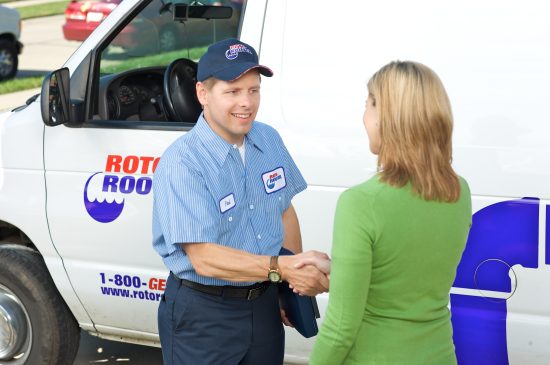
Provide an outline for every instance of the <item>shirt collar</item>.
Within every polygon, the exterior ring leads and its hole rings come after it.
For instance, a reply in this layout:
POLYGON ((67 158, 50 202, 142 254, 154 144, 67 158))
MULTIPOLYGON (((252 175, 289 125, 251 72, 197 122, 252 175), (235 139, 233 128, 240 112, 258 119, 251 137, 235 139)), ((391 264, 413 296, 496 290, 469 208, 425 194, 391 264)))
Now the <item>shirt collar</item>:
POLYGON ((245 138, 249 143, 250 144, 256 148, 261 152, 263 153, 265 149, 264 142, 262 136, 258 131, 258 129, 256 123, 258 122, 254 122, 252 127, 250 131, 247 134, 245 138))
MULTIPOLYGON (((214 132, 205 119, 202 112, 193 130, 197 135, 203 144, 212 155, 220 166, 223 165, 233 146, 226 141, 214 132)), ((245 137, 245 142, 255 147, 260 151, 263 152, 264 148, 262 136, 258 132, 254 122, 250 131, 245 137)))

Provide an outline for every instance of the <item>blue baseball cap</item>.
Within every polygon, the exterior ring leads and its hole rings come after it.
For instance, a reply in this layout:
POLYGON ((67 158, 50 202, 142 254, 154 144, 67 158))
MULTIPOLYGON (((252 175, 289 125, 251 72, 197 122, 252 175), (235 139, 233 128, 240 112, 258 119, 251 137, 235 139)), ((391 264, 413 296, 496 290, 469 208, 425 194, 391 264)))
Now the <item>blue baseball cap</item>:
POLYGON ((247 72, 252 69, 257 69, 263 75, 269 77, 273 76, 273 71, 269 68, 258 63, 258 56, 255 50, 249 45, 234 38, 230 38, 218 42, 211 45, 206 52, 200 59, 198 63, 197 76, 197 81, 201 82, 211 77, 225 81, 232 81, 237 79, 247 72))

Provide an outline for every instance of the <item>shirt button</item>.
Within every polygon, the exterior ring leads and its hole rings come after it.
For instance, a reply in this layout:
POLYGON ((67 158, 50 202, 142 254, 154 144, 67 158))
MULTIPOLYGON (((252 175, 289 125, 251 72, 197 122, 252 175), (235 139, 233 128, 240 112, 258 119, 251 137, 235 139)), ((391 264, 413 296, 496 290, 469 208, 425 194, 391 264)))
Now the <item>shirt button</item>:
POLYGON ((236 149, 239 147, 235 144, 234 144, 231 146, 235 149, 236 149))
POLYGON ((249 207, 252 211, 254 209, 254 205, 252 204, 250 204, 249 207))
POLYGON ((259 241, 261 239, 261 235, 259 235, 257 237, 259 241))
POLYGON ((228 219, 229 222, 232 222, 233 219, 231 215, 228 219))
POLYGON ((279 199, 280 202, 282 199, 283 198, 279 196, 278 200, 279 199))

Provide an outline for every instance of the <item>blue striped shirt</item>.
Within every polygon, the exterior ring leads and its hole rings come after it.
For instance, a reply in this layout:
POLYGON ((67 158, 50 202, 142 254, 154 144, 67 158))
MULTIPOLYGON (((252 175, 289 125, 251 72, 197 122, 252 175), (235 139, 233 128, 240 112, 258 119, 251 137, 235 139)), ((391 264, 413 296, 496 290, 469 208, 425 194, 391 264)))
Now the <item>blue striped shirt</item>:
POLYGON ((277 255, 282 245, 284 234, 282 214, 289 206, 293 197, 308 186, 278 134, 272 127, 256 121, 245 138, 245 164, 241 158, 238 149, 224 140, 213 131, 201 115, 196 125, 191 131, 177 139, 164 153, 154 174, 153 192, 154 196, 153 211, 153 247, 159 253, 168 269, 181 278, 209 285, 246 285, 251 283, 237 283, 198 275, 193 268, 189 259, 181 247, 181 243, 197 243, 210 242, 260 255, 277 255))

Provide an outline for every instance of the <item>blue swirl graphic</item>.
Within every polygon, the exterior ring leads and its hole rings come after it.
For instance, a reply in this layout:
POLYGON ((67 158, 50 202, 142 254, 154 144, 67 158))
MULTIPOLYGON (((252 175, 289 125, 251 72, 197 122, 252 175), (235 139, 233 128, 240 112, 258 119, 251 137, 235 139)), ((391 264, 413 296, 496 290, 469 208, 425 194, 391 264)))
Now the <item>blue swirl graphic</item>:
POLYGON ((87 194, 88 186, 92 178, 102 172, 97 172, 88 178, 86 182, 83 195, 85 208, 90 216, 97 221, 101 223, 108 223, 113 221, 119 217, 124 207, 124 198, 121 203, 117 203, 115 199, 110 203, 105 200, 100 202, 96 199, 92 201, 89 200, 87 194))
MULTIPOLYGON (((509 267, 519 264, 527 268, 538 268, 539 199, 533 198, 523 199, 500 202, 486 207, 473 215, 473 221, 465 251, 457 270, 457 274, 453 287, 512 293, 511 281, 509 275, 509 267)), ((458 364, 463 365, 508 365, 507 334, 506 330, 507 304, 506 300, 476 296, 451 294, 451 305, 453 334, 458 364)))

